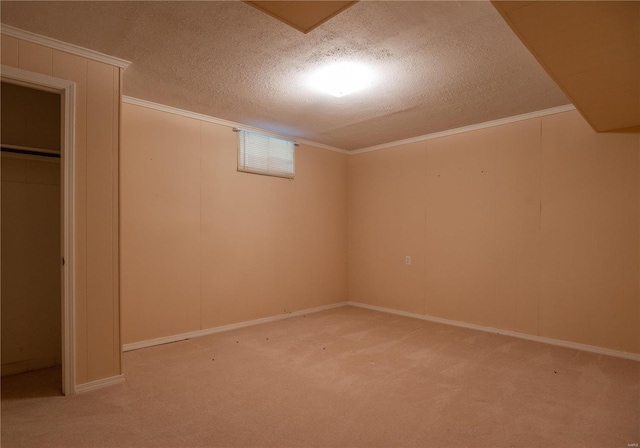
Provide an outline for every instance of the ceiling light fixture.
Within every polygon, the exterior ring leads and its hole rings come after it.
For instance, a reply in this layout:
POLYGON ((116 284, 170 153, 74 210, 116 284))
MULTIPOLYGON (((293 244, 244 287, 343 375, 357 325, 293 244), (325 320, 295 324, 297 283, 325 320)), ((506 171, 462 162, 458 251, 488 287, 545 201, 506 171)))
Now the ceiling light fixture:
POLYGON ((345 62, 341 63, 336 63, 322 67, 310 75, 308 82, 313 89, 327 93, 336 97, 341 97, 364 89, 372 85, 375 77, 372 71, 364 65, 351 62, 345 62))

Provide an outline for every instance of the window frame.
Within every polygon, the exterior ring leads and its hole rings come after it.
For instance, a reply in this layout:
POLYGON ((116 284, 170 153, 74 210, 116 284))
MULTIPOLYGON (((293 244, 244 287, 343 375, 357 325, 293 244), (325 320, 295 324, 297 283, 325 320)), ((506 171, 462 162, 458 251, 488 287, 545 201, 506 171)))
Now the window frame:
MULTIPOLYGON (((240 129, 233 129, 238 134, 237 141, 237 171, 240 172, 289 179, 294 179, 295 175, 295 150, 297 145, 294 141, 240 129), (271 149, 268 147, 262 152, 257 152, 253 153, 247 150, 247 140, 256 135, 258 141, 261 140, 266 141, 268 146, 272 141, 278 144, 286 143, 291 155, 290 159, 285 157, 284 158, 271 153, 271 149), (291 165, 291 171, 283 169, 269 168, 271 164, 276 165, 291 165), (249 160, 250 156, 256 159, 266 157, 266 163, 259 164, 253 163, 249 160)), ((260 143, 252 142, 257 148, 260 143)), ((279 148, 276 146, 273 150, 277 151, 279 148)))

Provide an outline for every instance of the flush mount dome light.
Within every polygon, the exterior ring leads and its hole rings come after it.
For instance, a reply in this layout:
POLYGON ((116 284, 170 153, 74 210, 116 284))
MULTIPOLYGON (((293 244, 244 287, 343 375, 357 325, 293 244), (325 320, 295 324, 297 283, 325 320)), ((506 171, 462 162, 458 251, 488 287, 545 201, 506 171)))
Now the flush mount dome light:
POLYGON ((374 77, 372 70, 361 64, 347 62, 349 63, 335 63, 321 68, 312 73, 309 79, 309 84, 313 89, 327 93, 336 97, 341 97, 364 89, 368 87, 373 83, 374 77))

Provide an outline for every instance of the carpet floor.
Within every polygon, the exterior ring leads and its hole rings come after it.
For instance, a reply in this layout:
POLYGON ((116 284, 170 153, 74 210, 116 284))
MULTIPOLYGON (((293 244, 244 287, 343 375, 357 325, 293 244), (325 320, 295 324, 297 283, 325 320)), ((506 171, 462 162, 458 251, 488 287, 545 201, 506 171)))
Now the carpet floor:
POLYGON ((640 363, 626 360, 352 307, 340 308, 122 354, 126 383, 66 398, 56 395, 60 382, 59 370, 51 369, 2 379, 2 447, 488 447, 627 447, 640 442, 640 363))

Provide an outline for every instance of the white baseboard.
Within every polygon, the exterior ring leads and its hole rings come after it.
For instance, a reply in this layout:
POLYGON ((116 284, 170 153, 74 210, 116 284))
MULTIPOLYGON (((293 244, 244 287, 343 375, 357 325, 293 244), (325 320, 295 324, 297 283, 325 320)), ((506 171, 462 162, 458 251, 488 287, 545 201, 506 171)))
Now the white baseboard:
MULTIPOLYGON (((212 328, 131 343, 123 345, 123 352, 185 340, 193 338, 246 327, 317 312, 344 306, 352 306, 438 323, 486 332, 504 335, 548 344, 637 361, 640 361, 640 354, 632 353, 545 337, 480 325, 398 310, 351 301, 347 301, 289 313, 212 328)), ((104 380, 77 386, 75 392, 80 392, 77 388, 89 386, 104 380)), ((91 387, 86 390, 104 386, 99 385, 95 387, 91 387)))
POLYGON ((202 336, 223 332, 279 320, 322 311, 347 305, 347 302, 340 302, 334 304, 317 307, 269 317, 248 321, 190 332, 131 343, 123 344, 123 350, 124 352, 153 346, 176 342, 202 336))
POLYGON ((499 334, 537 342, 600 354, 610 356, 628 359, 636 361, 640 361, 640 354, 632 353, 572 342, 545 337, 485 326, 446 319, 420 314, 397 310, 356 302, 349 301, 344 304, 353 306, 413 318, 470 329, 499 334))
POLYGON ((75 393, 78 394, 87 392, 113 385, 121 383, 125 381, 125 375, 118 375, 90 382, 78 385, 75 386, 75 393))

